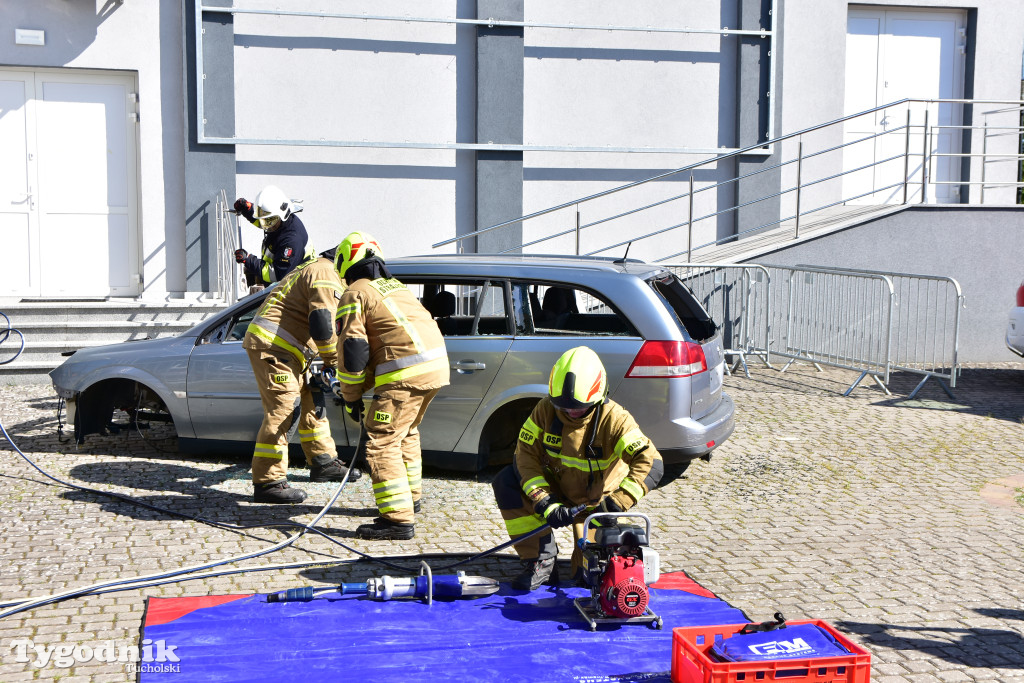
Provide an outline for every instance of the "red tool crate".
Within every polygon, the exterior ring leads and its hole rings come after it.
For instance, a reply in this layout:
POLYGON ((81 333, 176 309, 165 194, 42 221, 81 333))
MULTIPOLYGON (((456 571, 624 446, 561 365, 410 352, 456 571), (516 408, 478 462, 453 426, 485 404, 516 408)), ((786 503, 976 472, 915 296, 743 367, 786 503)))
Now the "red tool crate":
POLYGON ((671 674, 673 683, 757 683, 761 681, 784 681, 788 683, 870 683, 870 654, 821 620, 789 621, 787 625, 814 624, 826 631, 849 651, 849 655, 826 657, 753 662, 721 662, 713 660, 706 654, 718 636, 726 640, 740 631, 746 625, 742 624, 714 626, 682 627, 673 629, 673 644, 671 674))

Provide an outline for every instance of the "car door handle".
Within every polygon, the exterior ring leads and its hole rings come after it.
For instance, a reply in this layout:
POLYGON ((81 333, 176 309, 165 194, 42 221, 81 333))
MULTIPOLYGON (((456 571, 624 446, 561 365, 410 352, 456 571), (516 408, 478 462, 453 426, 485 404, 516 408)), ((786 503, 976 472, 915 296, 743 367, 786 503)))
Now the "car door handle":
POLYGON ((461 360, 452 364, 453 368, 460 372, 469 372, 486 369, 486 364, 481 362, 477 362, 473 360, 461 360))

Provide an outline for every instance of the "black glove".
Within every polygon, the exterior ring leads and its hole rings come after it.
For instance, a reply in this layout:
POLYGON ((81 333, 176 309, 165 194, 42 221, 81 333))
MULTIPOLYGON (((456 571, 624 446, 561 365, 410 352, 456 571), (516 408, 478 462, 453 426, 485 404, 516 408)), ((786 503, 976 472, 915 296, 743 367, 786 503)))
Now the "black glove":
POLYGON ((345 409, 347 413, 352 419, 358 423, 362 422, 364 411, 364 406, 361 399, 354 401, 345 401, 345 409))
POLYGON ((618 513, 623 512, 623 510, 610 495, 606 495, 601 500, 593 512, 612 513, 618 513))
POLYGON ((233 209, 237 214, 246 215, 252 213, 252 204, 243 198, 239 198, 234 202, 233 209))
POLYGON ((245 249, 235 249, 234 255, 236 263, 243 264, 246 260, 248 253, 245 249))
POLYGON ((569 508, 561 504, 556 502, 549 496, 547 496, 536 504, 534 508, 536 513, 544 516, 548 525, 552 528, 559 528, 570 526, 573 522, 574 516, 569 508))

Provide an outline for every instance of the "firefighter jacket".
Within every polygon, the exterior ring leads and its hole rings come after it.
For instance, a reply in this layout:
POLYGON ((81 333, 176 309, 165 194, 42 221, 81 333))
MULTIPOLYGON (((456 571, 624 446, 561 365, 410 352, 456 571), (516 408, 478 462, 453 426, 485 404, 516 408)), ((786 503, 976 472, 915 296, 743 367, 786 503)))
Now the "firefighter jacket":
POLYGON ((293 214, 275 230, 266 234, 262 244, 262 257, 251 254, 247 256, 244 265, 245 270, 255 274, 257 283, 268 284, 282 280, 284 276, 293 270, 301 263, 315 257, 315 249, 310 245, 305 227, 297 215, 293 214))
POLYGON ((305 262, 287 275, 270 293, 249 326, 243 341, 243 348, 265 350, 275 349, 289 352, 303 367, 319 354, 325 367, 337 367, 337 342, 334 332, 333 320, 344 289, 331 260, 324 258, 317 258, 305 262))
POLYGON ((351 283, 342 296, 337 313, 337 336, 342 348, 337 378, 342 382, 343 396, 346 401, 358 400, 367 385, 426 390, 437 389, 449 384, 449 364, 443 338, 435 321, 407 287, 395 278, 363 278, 351 283))
POLYGON ((523 493, 535 504, 550 495, 554 501, 572 505, 597 505, 603 496, 610 496, 623 511, 628 510, 654 487, 660 479, 664 469, 660 453, 641 431, 628 411, 609 399, 581 418, 573 420, 552 405, 548 397, 541 399, 521 429, 515 455, 515 465, 520 476, 523 493))

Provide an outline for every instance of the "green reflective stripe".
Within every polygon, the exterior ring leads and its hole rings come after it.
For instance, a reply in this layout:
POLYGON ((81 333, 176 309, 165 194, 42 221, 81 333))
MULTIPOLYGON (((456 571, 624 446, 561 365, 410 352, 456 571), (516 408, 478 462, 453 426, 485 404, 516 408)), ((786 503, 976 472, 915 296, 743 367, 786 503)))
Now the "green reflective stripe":
POLYGON ((631 455, 640 450, 643 446, 647 445, 647 440, 643 433, 637 428, 630 431, 620 438, 615 447, 615 452, 616 456, 620 456, 624 454, 631 455))
POLYGON ((413 508, 413 503, 411 493, 401 497, 397 497, 384 501, 378 498, 377 503, 378 510, 382 513, 392 512, 401 510, 405 510, 413 508))
POLYGON ((375 371, 379 373, 386 373, 444 357, 447 355, 445 347, 439 347, 425 352, 402 357, 377 365, 375 371))
POLYGON ((556 503, 547 506, 543 511, 543 515, 546 520, 557 508, 562 508, 562 504, 556 503))
POLYGON ((382 302, 398 323, 402 326, 406 333, 410 338, 415 349, 416 353, 422 353, 426 350, 418 332, 409 320, 396 302, 388 298, 383 298, 382 302))
POLYGON ((329 425, 310 430, 299 430, 300 438, 300 443, 305 443, 315 441, 330 436, 330 430, 329 425))
POLYGON ((335 290, 342 294, 344 290, 337 282, 330 280, 314 280, 311 285, 312 288, 327 288, 335 290))
POLYGON ((274 345, 283 349, 296 357, 300 365, 304 365, 306 361, 305 355, 292 345, 288 343, 280 337, 256 324, 256 319, 247 327, 247 332, 263 339, 274 345))
POLYGON ((620 458, 617 456, 599 460, 574 458, 560 454, 554 454, 549 451, 547 452, 550 454, 565 466, 585 472, 588 472, 595 469, 600 470, 604 470, 620 458))
POLYGON ((421 484, 422 478, 422 468, 421 463, 406 464, 407 479, 411 488, 416 488, 421 484))
POLYGON ((259 457, 280 460, 287 454, 287 445, 282 446, 275 444, 256 443, 253 453, 253 457, 259 457))
POLYGON ((362 384, 366 380, 366 375, 365 371, 361 373, 349 373, 338 370, 336 374, 337 379, 343 383, 347 384, 356 385, 362 384))
POLYGON ((505 520, 506 529, 510 537, 516 537, 530 532, 546 524, 545 520, 538 515, 528 515, 508 520, 505 520))
POLYGON ((627 477, 620 483, 620 487, 633 497, 635 501, 639 501, 644 496, 643 487, 631 478, 627 477))
POLYGON ((553 458, 557 458, 561 457, 560 451, 556 451, 551 449, 545 449, 548 455, 553 458))
POLYGON ((336 314, 336 319, 346 315, 361 313, 361 303, 357 301, 340 307, 339 307, 336 314))
POLYGON ((541 487, 546 487, 550 488, 549 484, 543 476, 539 476, 531 479, 524 483, 522 488, 526 494, 528 494, 535 489, 541 487))
POLYGON ((541 434, 541 429, 533 422, 531 418, 527 418, 520 431, 519 435, 519 439, 528 445, 532 445, 541 434))
POLYGON ((426 373, 443 369, 447 369, 448 365, 447 357, 445 357, 393 372, 377 376, 375 382, 375 386, 381 386, 381 385, 400 381, 426 373))
POLYGON ((335 353, 337 349, 337 343, 335 342, 328 344, 321 344, 317 341, 317 346, 319 351, 321 355, 324 354, 335 353))
POLYGON ((412 499, 412 493, 407 479, 396 479, 373 484, 375 501, 381 513, 402 509, 411 508, 413 504, 412 499))
POLYGON ((263 264, 261 270, 261 276, 266 282, 271 283, 276 282, 276 274, 272 267, 272 259, 269 258, 269 254, 265 253, 263 255, 263 264))

